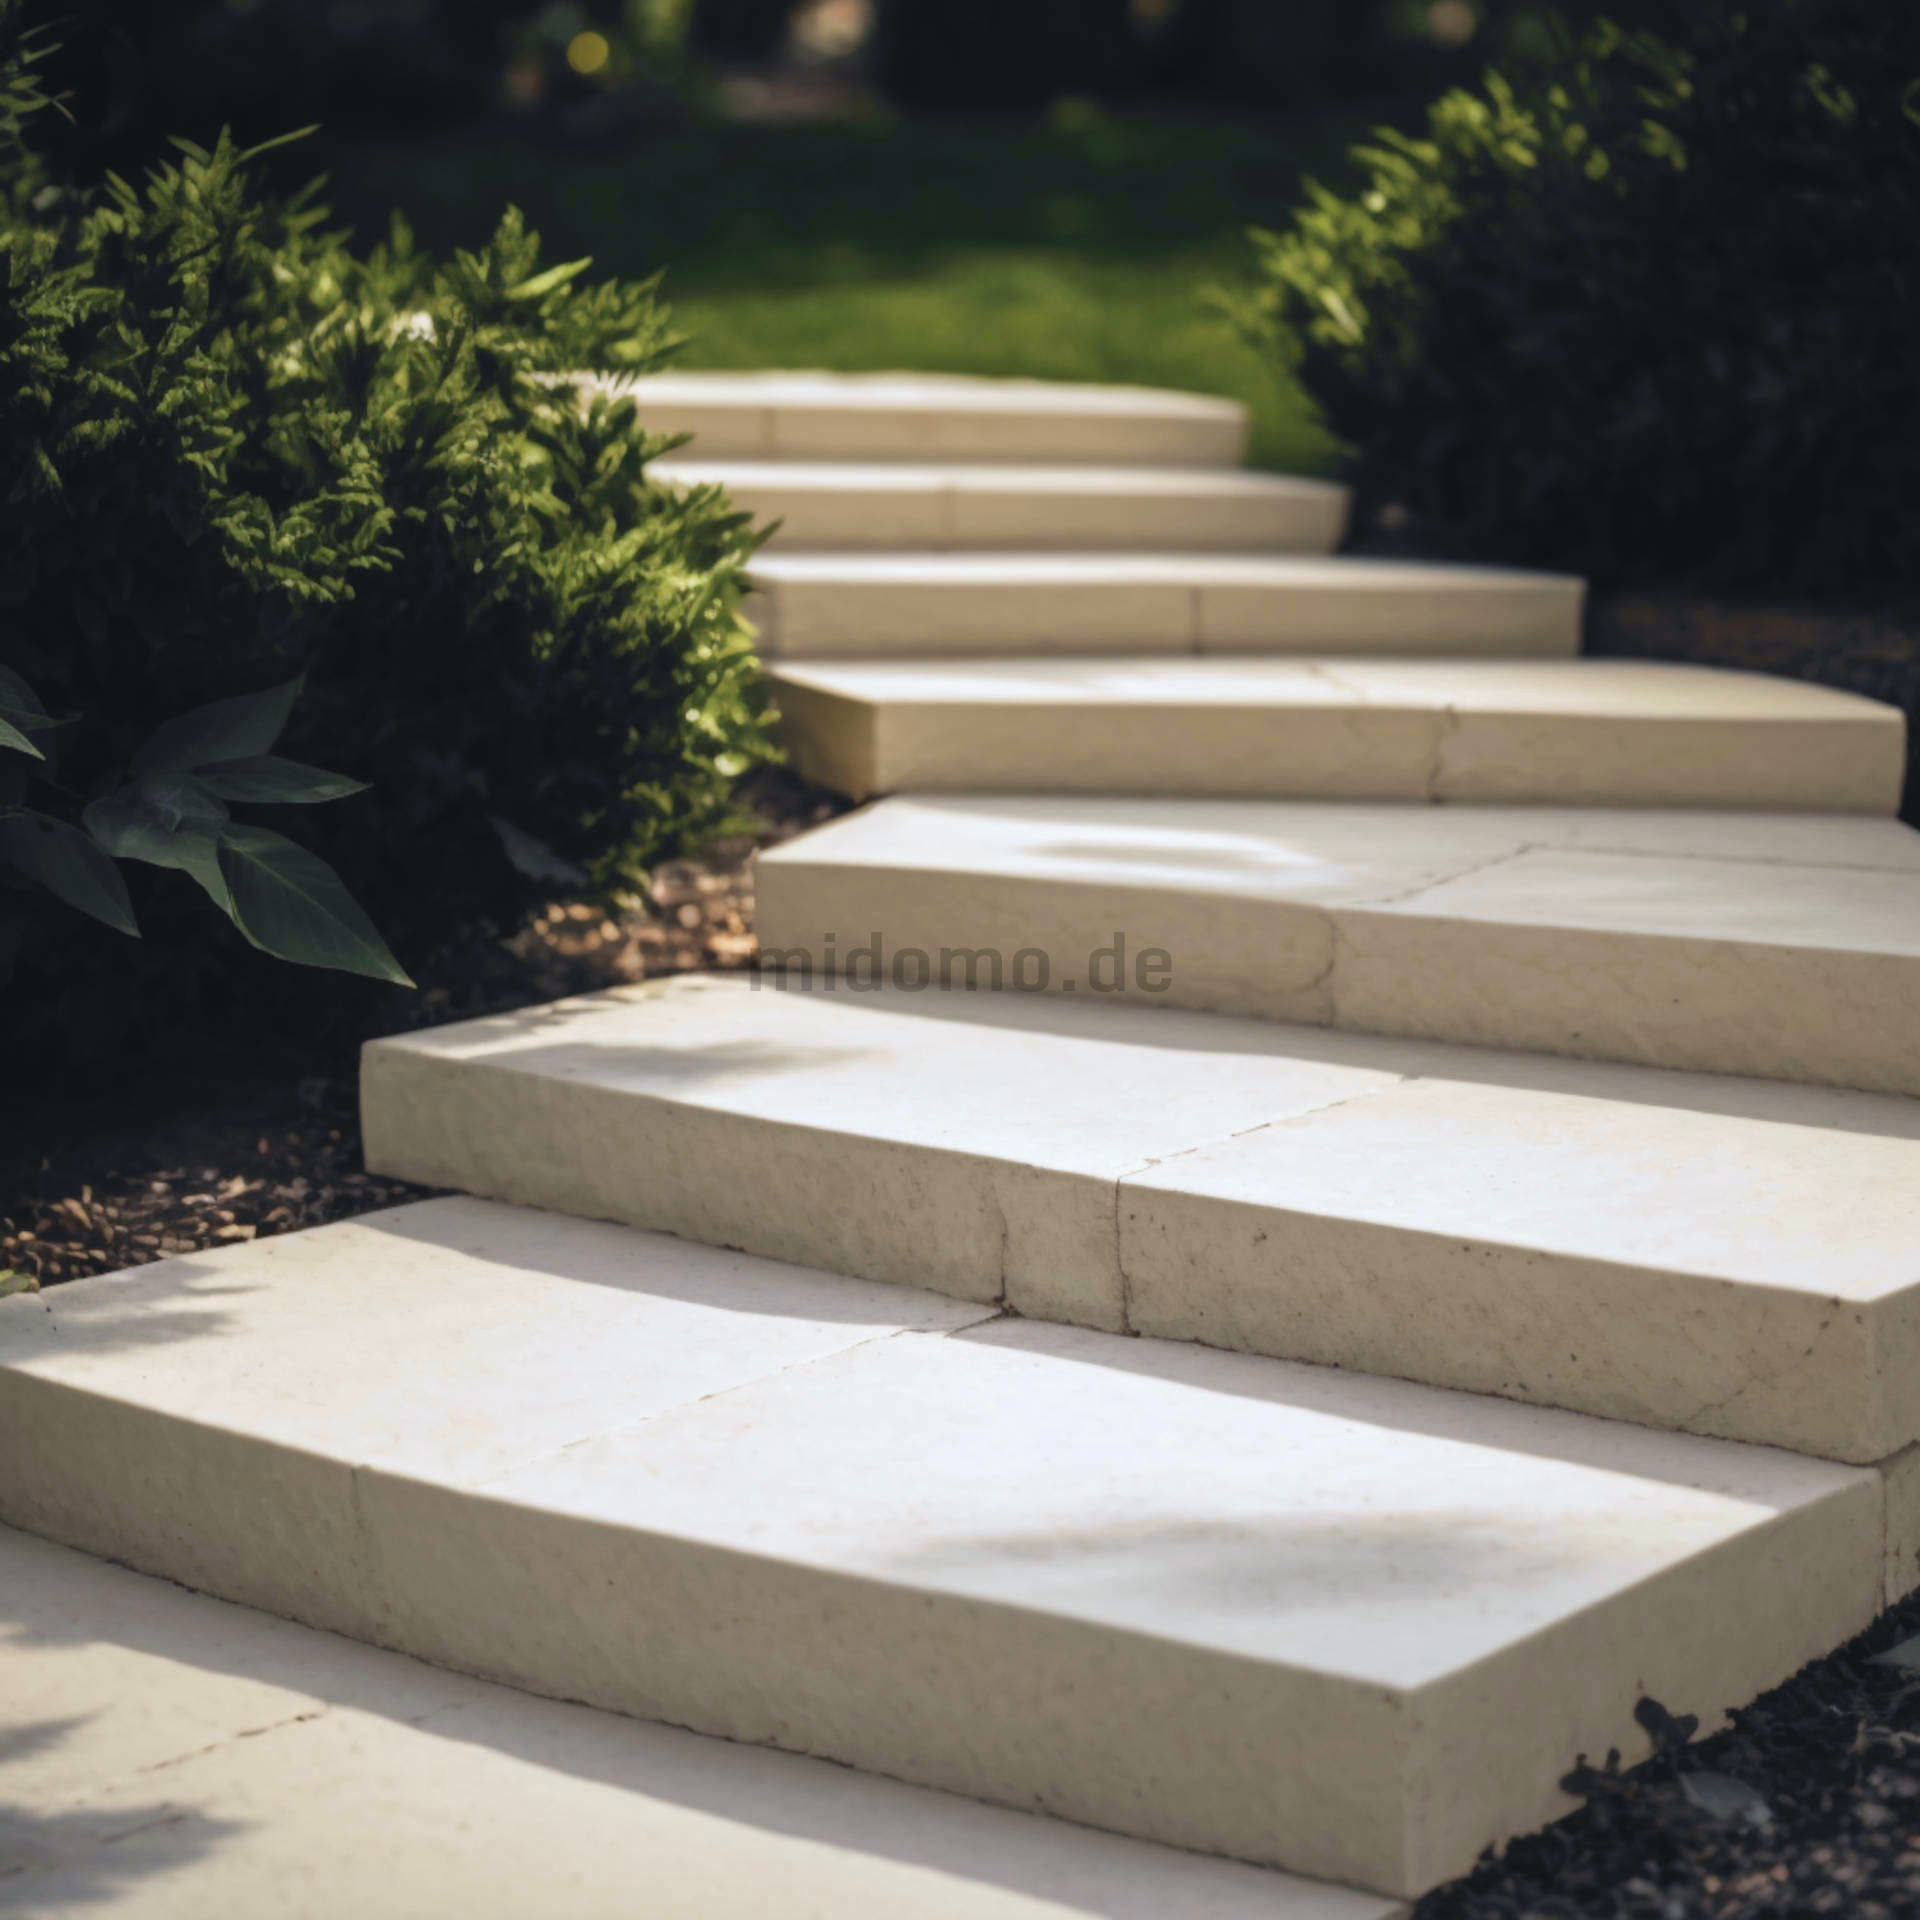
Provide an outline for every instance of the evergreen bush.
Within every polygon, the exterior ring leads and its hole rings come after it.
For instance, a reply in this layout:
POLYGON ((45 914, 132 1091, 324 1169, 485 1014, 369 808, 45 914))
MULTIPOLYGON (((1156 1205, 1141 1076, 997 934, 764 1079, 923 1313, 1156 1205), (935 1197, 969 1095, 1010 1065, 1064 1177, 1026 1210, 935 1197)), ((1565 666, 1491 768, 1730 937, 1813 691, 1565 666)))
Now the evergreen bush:
MULTIPOLYGON (((662 447, 604 380, 657 367, 676 344, 648 283, 590 282, 584 260, 543 267, 535 238, 510 209, 486 247, 441 262, 418 253, 397 217, 389 243, 360 255, 330 229, 313 190, 284 200, 258 190, 233 143, 187 144, 141 179, 85 186, 54 178, 32 147, 39 102, 16 3, 0 0, 0 53, 8 76, 0 137, 0 654, 55 712, 85 715, 60 774, 80 802, 105 791, 161 716, 305 675, 287 750, 371 785, 371 792, 302 819, 303 839, 339 869, 412 971, 477 923, 504 927, 556 884, 605 893, 640 885, 649 864, 729 821, 734 778, 769 751, 739 599, 753 533, 715 488, 682 493, 652 483, 646 465, 662 447)), ((278 995, 239 936, 205 940, 173 875, 131 874, 144 941, 133 967, 49 902, 20 946, 10 1003, 21 1016, 69 1024, 218 1023, 278 995)))
POLYGON ((1912 316, 1920 298, 1920 9, 1868 0, 1792 0, 1746 10, 1711 2, 1677 9, 1667 35, 1602 24, 1567 42, 1548 70, 1445 95, 1417 138, 1386 130, 1355 153, 1365 180, 1344 196, 1315 185, 1284 233, 1257 235, 1262 277, 1240 320, 1299 375, 1351 456, 1363 506, 1404 505, 1425 542, 1455 552, 1581 569, 1601 580, 1847 600, 1909 595, 1920 585, 1920 402, 1912 316))

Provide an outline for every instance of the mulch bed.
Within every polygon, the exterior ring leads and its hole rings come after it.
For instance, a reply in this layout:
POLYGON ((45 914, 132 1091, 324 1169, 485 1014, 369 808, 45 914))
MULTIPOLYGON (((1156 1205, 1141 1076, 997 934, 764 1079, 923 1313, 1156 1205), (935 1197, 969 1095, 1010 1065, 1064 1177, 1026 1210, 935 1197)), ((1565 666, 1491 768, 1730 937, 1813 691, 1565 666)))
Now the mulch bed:
MULTIPOLYGON (((1732 1727, 1698 1746, 1685 1743, 1692 1726, 1643 1701, 1638 1713, 1659 1747, 1652 1760, 1623 1773, 1611 1755, 1582 1760, 1565 1782, 1584 1807, 1417 1903, 1414 1920, 1794 1920, 1814 1916, 1901 1920, 1920 1915, 1920 1671, 1877 1658, 1920 1632, 1920 1598, 1893 1609, 1857 1641, 1735 1715, 1732 1727)), ((247 1088, 203 1109, 70 1143, 0 1192, 0 1286, 43 1285, 321 1223, 420 1197, 422 1190, 364 1173, 351 1075, 320 1072, 289 1085, 247 1088)), ((844 803, 781 779, 758 794, 766 831, 657 871, 649 910, 614 915, 578 903, 556 902, 456 979, 422 992, 422 1021, 451 1019, 677 972, 742 967, 755 960, 750 854, 838 811, 844 803)))

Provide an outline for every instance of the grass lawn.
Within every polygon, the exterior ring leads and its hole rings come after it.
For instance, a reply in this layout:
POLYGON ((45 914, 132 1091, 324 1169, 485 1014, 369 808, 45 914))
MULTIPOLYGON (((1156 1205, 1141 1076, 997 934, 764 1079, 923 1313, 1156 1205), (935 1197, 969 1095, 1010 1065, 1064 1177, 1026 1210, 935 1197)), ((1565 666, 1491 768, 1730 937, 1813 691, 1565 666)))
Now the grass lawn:
POLYGON ((1332 175, 1364 121, 1253 124, 1108 118, 1086 108, 1037 126, 987 124, 691 125, 632 135, 618 152, 577 152, 496 130, 413 144, 342 149, 328 155, 337 206, 370 235, 383 229, 388 206, 401 205, 425 245, 472 244, 510 201, 541 231, 549 259, 591 254, 598 268, 630 275, 665 269, 665 293, 690 340, 682 366, 897 368, 1139 383, 1230 394, 1253 408, 1255 461, 1271 468, 1325 472, 1336 451, 1297 390, 1257 359, 1202 302, 1203 289, 1245 276, 1247 225, 1283 221, 1304 172, 1332 175))

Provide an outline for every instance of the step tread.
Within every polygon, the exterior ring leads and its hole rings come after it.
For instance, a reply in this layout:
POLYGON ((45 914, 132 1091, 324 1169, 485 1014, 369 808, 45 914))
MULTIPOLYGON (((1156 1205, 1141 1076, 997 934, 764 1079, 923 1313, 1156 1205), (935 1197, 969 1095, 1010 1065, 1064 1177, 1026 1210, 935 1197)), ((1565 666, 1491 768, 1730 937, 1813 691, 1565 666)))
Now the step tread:
POLYGON ((1330 551, 1345 532, 1349 502, 1346 488, 1320 480, 1232 469, 1099 465, 724 460, 670 457, 654 463, 653 477, 681 486, 718 485, 759 522, 779 522, 771 550, 1167 548, 1330 551))
POLYGON ((557 1920, 601 1920, 635 1911, 635 1861, 644 1861, 647 1920, 716 1920, 771 1911, 802 1920, 869 1914, 943 1920, 1163 1920, 1172 1913, 1221 1920, 1394 1920, 1398 1903, 852 1773, 844 1768, 534 1697, 230 1605, 1 1528, 0 1576, 9 1633, 0 1650, 0 1685, 15 1737, 0 1769, 9 1822, 0 1855, 10 1899, 44 1916, 94 1911, 107 1884, 116 1916, 350 1914, 366 1920, 530 1910, 516 1890, 539 1887, 538 1911, 557 1920))
POLYGON ((1860 696, 1780 677, 1671 662, 1599 660, 1136 657, 788 661, 770 669, 797 765, 807 777, 858 796, 901 789, 1221 793, 1362 798, 1896 809, 1905 769, 1905 719, 1898 709, 1860 696))
POLYGON ((1878 1473, 1336 1372, 968 1313, 902 1292, 889 1325, 876 1288, 589 1223, 451 1199, 89 1282, 0 1310, 4 1402, 43 1436, 0 1489, 7 1517, 197 1585, 524 1685, 1193 1845, 1408 1894, 1466 1867, 1483 1845, 1563 1809, 1554 1781, 1576 1752, 1642 1748, 1629 1715, 1638 1690, 1711 1719, 1865 1623, 1879 1606, 1886 1483, 1878 1473), (695 1379, 682 1358, 690 1341, 715 1358, 695 1379), (1764 1586, 1766 1610, 1733 1604, 1764 1586))
POLYGON ((1139 387, 908 373, 855 374, 775 371, 670 373, 595 383, 636 400, 642 422, 653 431, 691 434, 699 457, 948 458, 1012 461, 1118 461, 1209 466, 1235 465, 1245 454, 1249 416, 1242 404, 1215 396, 1139 387))
POLYGON ((1576 577, 1503 568, 1315 554, 1166 552, 771 552, 753 561, 751 612, 770 656, 825 656, 1064 652, 1326 652, 1570 654, 1577 650, 1585 586, 1576 577))
POLYGON ((1910 1014, 1920 975, 1920 834, 1896 822, 1836 814, 1513 806, 1429 807, 1323 802, 988 795, 901 796, 847 817, 762 858, 757 886, 761 939, 782 950, 884 928, 893 947, 990 946, 1083 955, 1124 924, 1138 946, 1167 948, 1176 962, 1162 1002, 1463 1041, 1920 1094, 1920 1044, 1910 1014))
POLYGON ((366 1055, 363 1107, 369 1165, 378 1171, 908 1284, 1056 1320, 1250 1349, 1869 1461, 1920 1437, 1920 1105, 1885 1096, 1583 1062, 1118 1005, 1103 997, 780 985, 735 977, 671 981, 376 1043, 366 1055))

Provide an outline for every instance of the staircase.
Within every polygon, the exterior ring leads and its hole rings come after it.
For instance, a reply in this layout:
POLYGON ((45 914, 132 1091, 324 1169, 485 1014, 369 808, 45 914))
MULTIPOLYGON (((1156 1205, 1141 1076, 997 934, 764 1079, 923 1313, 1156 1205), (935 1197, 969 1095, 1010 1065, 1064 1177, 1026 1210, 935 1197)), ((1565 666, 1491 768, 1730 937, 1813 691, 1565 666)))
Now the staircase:
POLYGON ((363 1078, 368 1164, 458 1196, 0 1304, 0 1518, 188 1585, 518 1686, 1270 1868, 1275 1914, 1384 1914, 1286 1874, 1406 1899, 1561 1813, 1575 1756, 1644 1753, 1637 1698, 1714 1723, 1920 1584, 1920 838, 1896 822, 1903 720, 1874 702, 1758 676, 1577 658, 1580 583, 1548 576, 1337 559, 1338 490, 1241 473, 1238 410, 1186 396, 994 382, 688 374, 642 384, 648 424, 696 436, 663 470, 786 523, 755 570, 771 678, 802 771, 875 803, 762 859, 760 975, 680 978, 370 1045, 363 1078))

